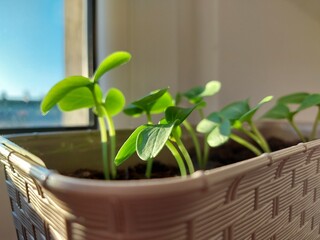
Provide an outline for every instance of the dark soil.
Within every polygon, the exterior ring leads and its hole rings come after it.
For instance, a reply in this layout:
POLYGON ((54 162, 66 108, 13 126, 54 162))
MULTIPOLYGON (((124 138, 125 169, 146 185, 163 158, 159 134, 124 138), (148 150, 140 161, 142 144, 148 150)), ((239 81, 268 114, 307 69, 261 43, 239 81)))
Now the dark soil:
MULTIPOLYGON (((210 152, 210 160, 216 162, 215 166, 221 166, 230 164, 245 160, 250 158, 255 157, 255 154, 251 152, 251 151, 239 144, 233 141, 229 141, 229 142, 221 146, 216 148, 212 148, 210 152)), ((289 147, 299 143, 297 142, 299 141, 284 141, 278 138, 271 138, 267 140, 271 150, 271 151, 275 151, 289 147)))
MULTIPOLYGON (((229 142, 219 147, 211 149, 209 159, 208 165, 208 169, 226 165, 238 162, 247 159, 251 158, 255 156, 251 151, 245 148, 241 145, 233 141, 229 141, 229 142)), ((151 178, 164 178, 168 177, 179 176, 179 169, 175 166, 166 165, 160 162, 155 160, 153 164, 151 178)), ((130 167, 126 170, 118 170, 117 176, 117 180, 122 180, 145 179, 145 175, 146 165, 144 162, 133 167, 130 167)), ((70 174, 63 174, 65 175, 78 178, 93 179, 104 179, 103 172, 95 170, 85 169, 80 169, 70 174)), ((267 140, 272 151, 278 150, 292 146, 299 142, 294 141, 290 142, 286 142, 280 139, 276 138, 271 138, 267 140)), ((192 158, 195 154, 191 149, 190 154, 192 158)))
MULTIPOLYGON (((146 179, 145 174, 146 169, 146 165, 145 163, 141 163, 136 165, 125 170, 118 170, 117 175, 117 179, 115 180, 125 180, 142 179, 146 179)), ((160 162, 155 160, 153 163, 151 178, 162 178, 178 176, 179 174, 179 169, 175 166, 166 165, 160 162)), ((70 174, 63 174, 65 175, 78 178, 93 179, 104 179, 104 175, 102 171, 93 170, 87 169, 80 169, 70 174)))

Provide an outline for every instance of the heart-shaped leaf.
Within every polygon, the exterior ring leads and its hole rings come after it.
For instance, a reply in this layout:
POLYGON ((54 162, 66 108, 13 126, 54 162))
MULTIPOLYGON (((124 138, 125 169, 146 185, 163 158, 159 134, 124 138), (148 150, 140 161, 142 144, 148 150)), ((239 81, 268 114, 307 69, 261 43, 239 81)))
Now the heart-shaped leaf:
POLYGON ((219 91, 221 87, 221 83, 218 81, 209 81, 204 87, 202 86, 195 87, 181 94, 179 94, 187 98, 190 102, 194 104, 199 102, 202 101, 203 97, 211 96, 215 94, 219 91))
POLYGON ((295 93, 284 96, 278 99, 277 102, 284 104, 300 104, 309 94, 310 93, 302 92, 297 92, 299 93, 295 93))
POLYGON ((119 150, 115 158, 114 163, 118 166, 122 164, 124 162, 131 156, 133 155, 133 154, 136 150, 136 146, 137 138, 141 131, 147 128, 147 126, 146 125, 142 125, 135 129, 134 131, 124 143, 119 150))
POLYGON ((197 131, 201 133, 208 133, 212 131, 213 129, 217 127, 221 124, 222 120, 220 116, 217 112, 214 112, 209 115, 209 116, 204 119, 201 120, 198 124, 196 128, 197 131))
POLYGON ((262 116, 262 118, 277 119, 289 119, 292 113, 291 114, 290 110, 286 105, 279 102, 272 108, 262 116))
MULTIPOLYGON (((162 89, 158 90, 157 90, 142 98, 136 101, 132 102, 132 106, 133 105, 141 109, 146 112, 151 113, 152 108, 161 97, 167 92, 167 88, 162 89)), ((155 110, 156 112, 156 109, 155 110)))
POLYGON ((153 105, 150 110, 151 115, 152 114, 156 114, 163 113, 167 107, 172 106, 173 106, 173 100, 169 92, 165 92, 161 97, 157 99, 157 100, 153 105))
POLYGON ((114 116, 121 112, 125 104, 125 98, 123 94, 120 90, 115 88, 111 88, 108 92, 105 99, 105 107, 109 115, 114 116))
POLYGON ((302 102, 300 106, 297 110, 297 111, 301 111, 306 109, 312 107, 320 105, 320 94, 312 94, 308 96, 302 101, 302 102))
POLYGON ((231 133, 231 126, 230 121, 226 119, 222 119, 222 120, 219 126, 214 128, 209 134, 207 137, 207 141, 210 146, 212 147, 216 147, 221 145, 228 141, 229 137, 231 133))
POLYGON ((126 63, 131 59, 131 55, 127 52, 121 51, 117 52, 115 52, 106 57, 98 67, 93 77, 93 81, 96 82, 101 78, 101 76, 110 70, 126 63))
POLYGON ((91 108, 95 105, 94 102, 93 98, 92 93, 87 87, 82 87, 74 90, 68 93, 65 97, 61 99, 58 103, 59 108, 63 111, 71 111, 83 108, 91 108))
POLYGON ((250 111, 250 107, 248 103, 248 100, 246 100, 242 101, 234 102, 226 106, 221 110, 220 111, 220 115, 227 119, 231 120, 231 121, 240 119, 244 114, 250 111))
POLYGON ((64 79, 59 82, 52 87, 43 99, 41 103, 41 112, 44 114, 48 113, 52 107, 53 107, 63 98, 70 92, 78 88, 84 87, 93 84, 88 78, 81 76, 72 76, 64 79))
POLYGON ((136 147, 138 156, 143 160, 147 160, 156 157, 162 149, 169 138, 173 128, 174 128, 174 124, 173 123, 171 124, 163 124, 148 126, 140 132, 137 138, 136 147))
POLYGON ((123 112, 128 115, 133 117, 137 117, 144 113, 143 109, 140 108, 132 104, 127 105, 124 109, 123 112))
POLYGON ((165 112, 165 117, 168 123, 175 123, 175 126, 177 126, 181 124, 192 112, 196 107, 197 106, 195 106, 191 108, 184 108, 173 106, 169 107, 168 107, 165 112))
POLYGON ((254 115, 261 106, 266 103, 271 101, 273 98, 273 96, 268 96, 264 98, 256 105, 256 106, 252 108, 247 112, 243 115, 241 117, 239 120, 242 122, 250 121, 253 117, 254 115))

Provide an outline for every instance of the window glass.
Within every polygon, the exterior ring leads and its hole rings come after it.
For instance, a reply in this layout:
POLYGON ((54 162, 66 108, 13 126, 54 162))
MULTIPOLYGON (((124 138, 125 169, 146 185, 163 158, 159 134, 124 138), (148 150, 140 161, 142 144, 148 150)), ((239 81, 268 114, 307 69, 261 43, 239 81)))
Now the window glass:
MULTIPOLYGON (((62 79, 71 72, 67 69, 76 69, 78 74, 82 74, 82 68, 88 66, 82 63, 75 63, 69 55, 80 56, 80 60, 84 59, 80 52, 75 53, 75 51, 82 51, 82 49, 68 49, 67 43, 72 31, 70 28, 74 22, 84 25, 87 23, 81 14, 65 15, 67 5, 64 0, 11 0, 9 1, 1 1, 0 5, 0 118, 0 129, 7 129, 12 128, 16 129, 85 126, 90 125, 90 118, 87 110, 71 113, 61 113, 56 107, 44 117, 40 111, 40 104, 41 100, 53 84, 62 79), (81 66, 74 66, 76 64, 81 66)), ((74 2, 79 4, 78 10, 83 12, 83 2, 79 0, 74 2)), ((81 47, 85 48, 84 44, 80 43, 81 47)), ((83 35, 83 30, 78 33, 83 35)), ((81 35, 79 42, 83 37, 81 35)))

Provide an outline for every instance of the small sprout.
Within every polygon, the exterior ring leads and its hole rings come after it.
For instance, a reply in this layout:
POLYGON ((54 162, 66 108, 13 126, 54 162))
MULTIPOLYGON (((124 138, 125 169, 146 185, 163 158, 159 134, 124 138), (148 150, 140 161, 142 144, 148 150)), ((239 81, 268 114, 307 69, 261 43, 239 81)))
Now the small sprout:
POLYGON ((194 108, 182 108, 171 106, 165 110, 165 119, 158 124, 146 124, 139 127, 133 132, 119 150, 114 162, 117 166, 121 164, 131 156, 135 151, 141 159, 147 161, 156 157, 163 148, 166 145, 175 157, 182 176, 186 176, 186 168, 180 154, 173 143, 175 142, 182 154, 188 166, 189 173, 193 173, 194 171, 193 165, 190 157, 180 138, 179 129, 179 125, 190 115, 194 108))
POLYGON ((235 102, 228 105, 223 108, 218 112, 214 112, 200 122, 197 126, 197 131, 203 133, 207 133, 207 141, 210 146, 215 147, 219 146, 223 144, 229 140, 229 138, 243 145, 253 152, 257 155, 261 154, 260 150, 248 141, 232 132, 232 129, 236 129, 244 133, 258 144, 264 152, 270 152, 270 149, 266 141, 262 135, 253 122, 253 118, 255 114, 260 108, 264 104, 272 100, 272 96, 268 96, 261 100, 256 106, 251 108, 247 100, 235 102))
POLYGON ((168 88, 164 88, 164 89, 157 90, 152 92, 148 95, 138 100, 133 102, 126 107, 125 106, 124 112, 128 115, 135 117, 137 117, 145 113, 147 117, 148 122, 152 124, 151 116, 152 114, 156 114, 163 113, 167 107, 172 105, 172 99, 169 93, 168 92, 168 88))
MULTIPOLYGON (((204 101, 204 97, 212 96, 219 92, 221 88, 221 83, 218 81, 209 81, 205 86, 201 86, 195 87, 187 91, 182 93, 178 93, 176 96, 176 105, 180 104, 183 98, 187 99, 189 103, 193 105, 197 105, 197 109, 199 114, 202 120, 204 116, 203 108, 208 104, 204 101)), ((203 149, 201 149, 199 140, 193 127, 188 121, 184 121, 183 124, 186 129, 190 135, 194 145, 199 166, 201 169, 205 169, 206 167, 209 155, 209 146, 206 140, 207 136, 205 134, 205 139, 203 145, 203 149)))
POLYGON ((115 129, 112 117, 119 113, 125 105, 125 99, 120 90, 113 88, 109 90, 105 98, 99 85, 99 80, 104 74, 110 70, 126 63, 131 59, 131 55, 126 52, 115 52, 104 59, 102 63, 98 67, 91 79, 83 76, 73 76, 63 79, 52 87, 42 101, 41 108, 42 113, 45 114, 51 110, 56 104, 63 111, 71 111, 83 108, 92 108, 93 111, 98 117, 100 128, 104 173, 106 179, 116 178, 116 169, 113 161, 115 156, 116 140, 115 129), (105 122, 107 122, 109 129, 108 133, 110 138, 110 155, 108 156, 107 134, 107 130, 105 122))
POLYGON ((295 131, 301 140, 301 141, 306 142, 307 140, 298 127, 294 120, 295 116, 305 109, 312 107, 318 107, 318 113, 314 121, 313 128, 311 133, 309 137, 310 141, 316 137, 317 126, 320 118, 320 94, 311 94, 303 92, 299 92, 284 96, 278 99, 274 107, 267 112, 263 115, 264 118, 275 119, 286 119, 295 131))
MULTIPOLYGON (((152 115, 156 114, 163 113, 167 107, 172 105, 173 101, 172 102, 172 98, 168 92, 168 88, 164 88, 164 89, 155 90, 148 95, 143 97, 140 99, 135 101, 130 104, 124 109, 124 113, 133 117, 137 117, 143 115, 141 114, 145 114, 147 118, 147 123, 149 124, 153 124, 152 119, 152 115)), ((146 174, 145 174, 148 179, 151 175, 153 160, 153 158, 149 158, 147 162, 146 174)))

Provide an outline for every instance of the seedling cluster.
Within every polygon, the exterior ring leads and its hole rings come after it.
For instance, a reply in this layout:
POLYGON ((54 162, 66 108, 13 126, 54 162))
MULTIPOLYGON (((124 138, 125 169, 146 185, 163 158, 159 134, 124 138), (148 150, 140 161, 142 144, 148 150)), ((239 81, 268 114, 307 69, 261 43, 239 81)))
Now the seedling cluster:
MULTIPOLYGON (((135 153, 143 160, 147 162, 145 177, 150 178, 153 160, 161 151, 165 147, 169 149, 176 161, 182 177, 193 173, 195 169, 195 162, 199 169, 206 169, 210 147, 216 147, 225 143, 230 139, 244 146, 257 155, 271 151, 268 143, 257 127, 254 118, 257 111, 265 104, 269 103, 274 98, 270 96, 265 97, 256 106, 250 106, 248 99, 231 103, 205 117, 204 110, 207 104, 205 98, 212 96, 220 91, 221 85, 219 81, 210 81, 206 85, 193 88, 185 92, 177 93, 173 99, 168 88, 158 89, 143 97, 130 103, 125 108, 125 97, 119 89, 111 88, 107 93, 103 94, 99 82, 102 76, 109 71, 126 63, 132 58, 128 52, 115 52, 107 57, 98 67, 93 76, 89 77, 81 76, 73 76, 65 78, 53 86, 44 98, 41 104, 41 110, 43 114, 48 113, 56 104, 63 111, 71 111, 83 108, 91 108, 98 120, 101 138, 103 169, 106 179, 115 179, 117 174, 117 167, 127 160, 135 153), (116 146, 116 130, 114 125, 113 117, 122 112, 132 117, 146 116, 146 123, 136 128, 117 152, 116 146), (192 140, 195 150, 197 159, 192 160, 183 141, 184 132, 188 133, 192 140), (193 112, 198 114, 200 121, 195 127, 189 122, 188 118, 193 112), (160 115, 160 121, 154 122, 155 114, 160 115)), ((320 94, 311 94, 302 92, 284 96, 278 99, 273 107, 263 115, 263 118, 280 119, 286 119, 297 133, 302 141, 315 139, 320 116, 320 94), (309 136, 305 137, 297 126, 294 119, 296 115, 302 111, 312 107, 317 107, 318 112, 313 125, 313 129, 309 136)))

